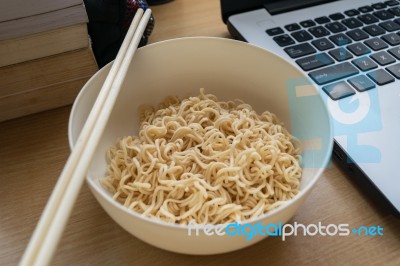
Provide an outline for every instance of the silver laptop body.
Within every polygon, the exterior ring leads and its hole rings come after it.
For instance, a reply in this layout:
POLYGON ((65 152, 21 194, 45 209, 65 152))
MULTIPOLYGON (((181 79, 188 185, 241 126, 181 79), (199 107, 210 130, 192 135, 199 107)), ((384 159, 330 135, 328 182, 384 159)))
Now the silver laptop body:
POLYGON ((396 214, 400 214, 400 51, 400 23, 395 22, 400 16, 400 4, 390 0, 387 5, 373 5, 373 2, 360 0, 344 0, 318 4, 303 8, 290 8, 295 10, 285 11, 285 0, 277 2, 279 12, 269 12, 265 7, 228 16, 227 23, 229 30, 234 37, 266 49, 284 58, 308 75, 309 79, 317 83, 331 113, 334 123, 335 139, 334 154, 349 173, 349 177, 360 175, 378 191, 394 209, 396 214), (379 20, 371 19, 371 15, 379 20), (366 6, 371 8, 359 9, 366 6))

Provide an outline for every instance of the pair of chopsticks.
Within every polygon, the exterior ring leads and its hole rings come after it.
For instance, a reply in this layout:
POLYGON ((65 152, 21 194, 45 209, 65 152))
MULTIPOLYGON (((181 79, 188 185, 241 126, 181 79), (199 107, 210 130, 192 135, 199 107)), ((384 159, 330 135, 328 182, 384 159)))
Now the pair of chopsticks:
POLYGON ((127 73, 128 68, 141 39, 151 15, 151 10, 138 9, 116 58, 81 132, 75 146, 70 155, 55 187, 50 197, 34 232, 22 258, 20 264, 21 266, 32 265, 48 265, 56 249, 58 243, 71 212, 79 192, 98 143, 104 130, 118 95, 122 84, 127 73))

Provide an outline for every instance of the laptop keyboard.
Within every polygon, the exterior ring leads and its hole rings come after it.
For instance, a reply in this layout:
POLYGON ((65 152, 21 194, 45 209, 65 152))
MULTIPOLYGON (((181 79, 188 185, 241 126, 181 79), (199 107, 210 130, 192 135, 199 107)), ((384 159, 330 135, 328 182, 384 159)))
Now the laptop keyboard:
POLYGON ((333 14, 286 25, 282 28, 278 27, 267 29, 266 32, 303 69, 334 101, 356 94, 356 90, 361 92, 391 83, 400 78, 400 2, 392 0, 363 6, 340 13, 333 14))

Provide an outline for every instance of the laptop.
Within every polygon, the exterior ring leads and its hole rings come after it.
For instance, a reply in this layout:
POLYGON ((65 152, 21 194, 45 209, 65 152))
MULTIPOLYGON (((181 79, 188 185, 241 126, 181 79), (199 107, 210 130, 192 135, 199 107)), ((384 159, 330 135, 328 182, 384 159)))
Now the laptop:
POLYGON ((393 210, 395 215, 400 216, 400 2, 395 0, 382 2, 359 0, 255 0, 241 1, 221 0, 222 17, 233 37, 266 49, 286 59, 307 75, 309 79, 318 86, 319 92, 323 97, 332 116, 334 124, 334 143, 333 156, 347 172, 347 176, 358 186, 363 186, 360 191, 382 201, 393 210))

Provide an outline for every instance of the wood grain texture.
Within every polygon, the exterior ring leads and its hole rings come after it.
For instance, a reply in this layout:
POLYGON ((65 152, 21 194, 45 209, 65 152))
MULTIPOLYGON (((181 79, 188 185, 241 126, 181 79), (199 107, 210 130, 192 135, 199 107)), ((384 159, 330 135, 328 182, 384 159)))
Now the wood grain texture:
MULTIPOLYGON (((322 222, 323 224, 336 223, 347 223, 352 226, 371 225, 381 225, 384 229, 384 235, 380 237, 358 237, 354 236, 342 237, 304 236, 290 237, 284 242, 278 238, 271 237, 248 248, 226 254, 210 256, 191 256, 172 253, 151 246, 128 234, 109 218, 84 185, 55 256, 51 265, 321 265, 400 265, 400 221, 378 203, 370 198, 368 193, 358 188, 351 180, 352 176, 347 176, 333 164, 325 172, 313 191, 292 221, 306 224, 322 222)), ((70 106, 0 123, 0 265, 16 265, 22 254, 69 153, 67 138, 67 123, 70 110, 70 106)), ((229 35, 224 24, 220 21, 219 0, 194 1, 190 0, 174 0, 173 2, 153 8, 156 26, 151 42, 163 40, 175 37, 202 35, 228 37, 229 35)))

